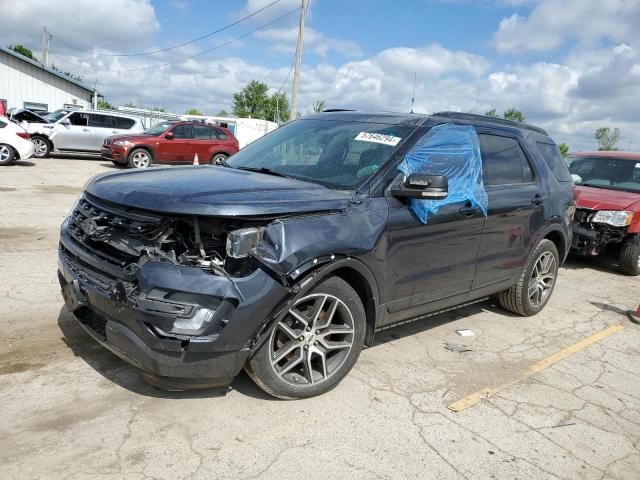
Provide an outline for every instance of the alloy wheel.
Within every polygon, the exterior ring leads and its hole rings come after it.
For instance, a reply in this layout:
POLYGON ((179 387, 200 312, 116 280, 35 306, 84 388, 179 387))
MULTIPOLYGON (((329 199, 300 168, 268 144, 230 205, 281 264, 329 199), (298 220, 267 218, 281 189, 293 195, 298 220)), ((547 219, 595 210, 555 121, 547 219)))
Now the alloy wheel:
POLYGON ((150 162, 150 155, 143 151, 138 151, 133 154, 132 159, 133 165, 137 168, 145 168, 149 166, 150 162))
POLYGON ((535 264, 529 282, 528 291, 529 299, 533 307, 538 307, 546 301, 552 291, 556 277, 556 259, 552 252, 547 251, 541 254, 538 258, 535 264))
POLYGON ((35 151, 35 155, 39 157, 45 155, 47 151, 47 145, 45 140, 36 137, 32 139, 32 142, 34 146, 35 151))
POLYGON ((11 156, 11 152, 8 146, 4 145, 0 145, 0 163, 3 163, 8 161, 11 156))
POLYGON ((354 322, 352 313, 344 302, 335 296, 324 294, 311 294, 297 301, 272 332, 269 342, 271 365, 275 373, 285 382, 296 386, 318 384, 332 377, 348 357, 354 343, 354 322))

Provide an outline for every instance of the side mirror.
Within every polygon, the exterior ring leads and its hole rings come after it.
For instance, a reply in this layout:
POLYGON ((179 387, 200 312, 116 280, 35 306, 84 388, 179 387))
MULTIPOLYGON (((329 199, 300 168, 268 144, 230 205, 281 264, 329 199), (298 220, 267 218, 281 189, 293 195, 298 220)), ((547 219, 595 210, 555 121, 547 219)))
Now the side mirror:
POLYGON ((175 138, 175 134, 171 132, 167 132, 165 135, 165 137, 166 139, 171 140, 175 138))
POLYGON ((61 120, 60 123, 61 124, 65 126, 70 126, 71 124, 69 118, 65 118, 61 120))
POLYGON ((402 175, 397 178, 392 184, 390 188, 391 195, 398 197, 406 197, 427 200, 442 200, 448 197, 448 180, 446 176, 440 175, 433 175, 418 173, 413 173, 406 177, 402 175))

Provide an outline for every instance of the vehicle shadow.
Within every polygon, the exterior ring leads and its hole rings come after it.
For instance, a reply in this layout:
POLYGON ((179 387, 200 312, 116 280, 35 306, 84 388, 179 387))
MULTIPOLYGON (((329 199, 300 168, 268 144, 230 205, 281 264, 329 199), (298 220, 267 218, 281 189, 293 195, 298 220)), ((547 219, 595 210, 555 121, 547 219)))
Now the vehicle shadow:
POLYGON ((53 153, 46 158, 51 159, 55 159, 78 160, 103 160, 100 154, 71 153, 68 154, 64 153, 53 153))
POLYGON ((570 255, 562 267, 567 269, 576 270, 589 269, 611 274, 616 274, 622 276, 627 276, 619 270, 619 266, 618 259, 611 255, 601 255, 589 257, 570 255))
POLYGON ((3 167, 31 167, 36 165, 36 164, 30 161, 24 160, 19 160, 7 165, 3 165, 3 167))
MULTIPOLYGON (((63 335, 62 340, 75 356, 82 358, 85 362, 106 379, 128 390, 141 395, 157 398, 212 398, 225 396, 229 391, 234 390, 244 395, 262 400, 280 401, 263 392, 243 370, 233 381, 229 387, 213 388, 175 392, 158 389, 145 382, 141 372, 101 346, 86 333, 66 307, 62 305, 58 318, 58 325, 63 335)), ((502 315, 516 317, 486 301, 393 327, 377 333, 372 348, 435 328, 483 311, 496 308, 502 315)))
POLYGON ((191 398, 208 398, 223 397, 231 390, 236 390, 244 395, 264 400, 275 400, 256 386, 244 372, 237 376, 229 387, 224 387, 172 392, 155 388, 144 381, 142 373, 100 345, 86 333, 66 307, 62 305, 58 317, 58 325, 63 335, 62 339, 66 346, 78 357, 82 358, 88 365, 105 378, 117 385, 135 393, 149 397, 170 399, 191 398))

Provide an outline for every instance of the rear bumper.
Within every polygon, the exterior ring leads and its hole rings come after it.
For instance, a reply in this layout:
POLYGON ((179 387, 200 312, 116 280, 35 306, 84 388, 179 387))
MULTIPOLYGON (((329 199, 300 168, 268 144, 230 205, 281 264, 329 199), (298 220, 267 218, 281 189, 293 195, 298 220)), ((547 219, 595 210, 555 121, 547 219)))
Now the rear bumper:
POLYGON ((101 260, 81 248, 66 232, 65 221, 61 233, 61 243, 58 260, 59 278, 66 304, 84 330, 103 346, 127 362, 146 373, 151 382, 161 387, 173 389, 197 388, 228 385, 242 369, 251 352, 252 342, 267 320, 277 313, 290 294, 286 288, 259 268, 251 276, 235 279, 236 286, 227 278, 208 273, 196 267, 188 267, 151 261, 140 268, 132 280, 119 279, 104 269, 97 268, 101 260), (177 335, 168 333, 179 315, 174 312, 183 308, 209 308, 212 303, 219 305, 211 321, 196 335, 177 335), (180 293, 180 301, 163 300, 173 293, 180 293))

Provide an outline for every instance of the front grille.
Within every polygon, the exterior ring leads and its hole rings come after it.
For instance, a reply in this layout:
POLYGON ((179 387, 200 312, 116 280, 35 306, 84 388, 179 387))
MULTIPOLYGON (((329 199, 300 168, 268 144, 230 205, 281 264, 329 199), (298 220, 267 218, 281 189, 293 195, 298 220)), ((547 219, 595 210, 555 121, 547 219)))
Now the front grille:
POLYGON ((121 206, 108 205, 89 197, 85 194, 80 200, 71 215, 68 231, 71 237, 84 249, 117 267, 125 269, 138 261, 143 250, 149 242, 161 234, 165 227, 165 220, 149 215, 136 212, 121 206))

